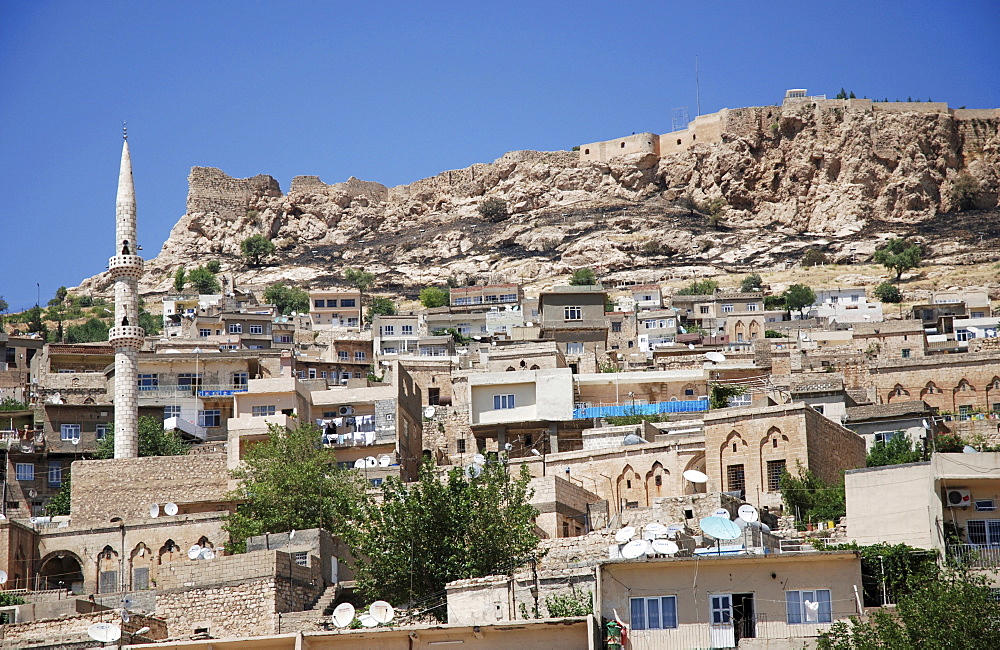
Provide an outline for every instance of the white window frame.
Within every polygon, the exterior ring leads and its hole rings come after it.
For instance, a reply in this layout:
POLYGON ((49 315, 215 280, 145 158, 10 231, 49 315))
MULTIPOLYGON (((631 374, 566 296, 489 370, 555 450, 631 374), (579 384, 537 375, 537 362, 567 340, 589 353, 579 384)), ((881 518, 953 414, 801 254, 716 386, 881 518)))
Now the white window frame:
POLYGON ((79 440, 81 433, 81 424, 62 424, 60 428, 61 432, 60 440, 65 441, 79 440))
POLYGON ((515 398, 514 394, 497 394, 493 396, 493 400, 494 410, 506 410, 515 408, 515 398))
POLYGON ((17 481, 35 481, 35 465, 32 463, 15 463, 15 476, 17 481))
POLYGON ((276 415, 276 405, 253 405, 251 413, 252 417, 263 417, 276 415))
POLYGON ((827 588, 821 589, 809 589, 791 590, 785 592, 786 606, 786 623, 790 625, 807 624, 832 623, 832 597, 831 590, 827 588), (805 604, 806 600, 820 603, 819 608, 814 614, 807 610, 805 604), (819 594, 825 594, 825 601, 819 598, 819 594), (810 616, 815 616, 815 620, 810 620, 810 616))
POLYGON ((164 405, 164 419, 168 419, 172 417, 181 417, 181 406, 177 405, 164 405))
POLYGON ((199 328, 199 337, 204 338, 211 336, 211 329, 209 328, 199 328))
POLYGON ((722 313, 733 313, 734 311, 734 305, 732 304, 722 304, 721 309, 722 313))
POLYGON ((198 426, 205 428, 212 428, 221 426, 221 409, 205 409, 198 411, 198 426), (214 424, 208 424, 209 421, 217 422, 214 424))
POLYGON ((413 325, 401 325, 401 336, 413 336, 413 325))
POLYGON ((49 461, 48 466, 48 487, 60 487, 62 484, 62 473, 63 467, 61 461, 49 461))
POLYGON ((229 323, 228 326, 228 334, 242 334, 242 323, 229 323))
POLYGON ((250 324, 249 327, 249 334, 263 334, 263 324, 250 324))
POLYGON ((367 360, 367 356, 365 351, 355 351, 354 358, 355 362, 362 362, 367 360))
POLYGON ((99 423, 96 425, 95 438, 100 441, 106 437, 110 429, 110 425, 106 423, 99 423))
POLYGON ((584 319, 582 317, 583 311, 581 306, 566 306, 564 309, 564 321, 581 321, 584 319))
POLYGON ((676 629, 678 625, 677 610, 677 599, 675 595, 666 595, 664 596, 630 598, 630 620, 631 630, 676 629), (670 610, 670 620, 665 622, 664 607, 669 603, 670 610), (657 620, 656 625, 650 625, 650 611, 655 611, 657 620), (636 615, 636 606, 640 607, 640 616, 636 615), (666 622, 673 623, 668 625, 663 624, 666 622))
POLYGON ((386 325, 382 327, 383 336, 395 336, 395 325, 386 325))
POLYGON ((572 341, 566 343, 566 354, 571 355, 579 355, 584 354, 585 350, 584 342, 578 342, 572 341))

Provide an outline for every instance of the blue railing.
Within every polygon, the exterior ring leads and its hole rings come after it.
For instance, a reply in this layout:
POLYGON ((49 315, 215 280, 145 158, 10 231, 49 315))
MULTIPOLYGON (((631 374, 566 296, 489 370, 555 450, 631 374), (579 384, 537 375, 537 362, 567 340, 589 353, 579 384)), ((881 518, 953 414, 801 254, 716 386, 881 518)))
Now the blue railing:
POLYGON ((573 415, 574 419, 584 419, 602 417, 617 417, 633 415, 651 415, 668 413, 700 412, 709 410, 708 398, 695 400, 673 401, 645 404, 592 407, 575 409, 573 415))

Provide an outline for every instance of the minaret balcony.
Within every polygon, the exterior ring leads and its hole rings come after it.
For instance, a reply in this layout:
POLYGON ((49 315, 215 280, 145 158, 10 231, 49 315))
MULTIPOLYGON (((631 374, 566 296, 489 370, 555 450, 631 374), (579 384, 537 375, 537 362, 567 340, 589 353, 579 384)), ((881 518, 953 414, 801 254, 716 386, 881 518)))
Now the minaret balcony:
POLYGON ((112 327, 109 331, 109 343, 114 347, 122 347, 141 348, 144 342, 145 336, 145 332, 142 327, 130 325, 112 327))
POLYGON ((119 255, 109 259, 108 270, 114 276, 132 276, 137 278, 142 275, 144 262, 140 256, 134 255, 119 255))

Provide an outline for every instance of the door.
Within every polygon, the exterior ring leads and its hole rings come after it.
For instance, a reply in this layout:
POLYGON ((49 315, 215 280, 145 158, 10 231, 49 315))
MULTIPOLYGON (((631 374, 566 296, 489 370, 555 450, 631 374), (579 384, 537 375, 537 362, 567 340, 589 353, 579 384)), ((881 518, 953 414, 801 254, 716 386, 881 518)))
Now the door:
POLYGON ((715 594, 710 596, 710 637, 713 648, 731 648, 736 646, 736 639, 733 622, 732 594, 715 594))
POLYGON ((752 593, 732 594, 733 614, 733 624, 735 631, 735 639, 737 643, 744 638, 756 638, 755 620, 756 622, 754 600, 752 593))

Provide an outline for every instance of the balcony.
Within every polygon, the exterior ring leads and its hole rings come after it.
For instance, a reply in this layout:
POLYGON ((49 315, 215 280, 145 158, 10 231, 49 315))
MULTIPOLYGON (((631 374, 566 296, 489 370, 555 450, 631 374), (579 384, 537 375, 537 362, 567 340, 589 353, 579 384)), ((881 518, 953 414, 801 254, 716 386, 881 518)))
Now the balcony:
POLYGON ((246 385, 235 386, 231 384, 186 384, 166 385, 161 384, 157 385, 139 385, 139 399, 167 399, 198 396, 199 397, 224 397, 247 392, 246 385))
POLYGON ((975 568, 987 568, 994 569, 1000 566, 1000 545, 956 544, 947 546, 947 558, 966 567, 975 568))

